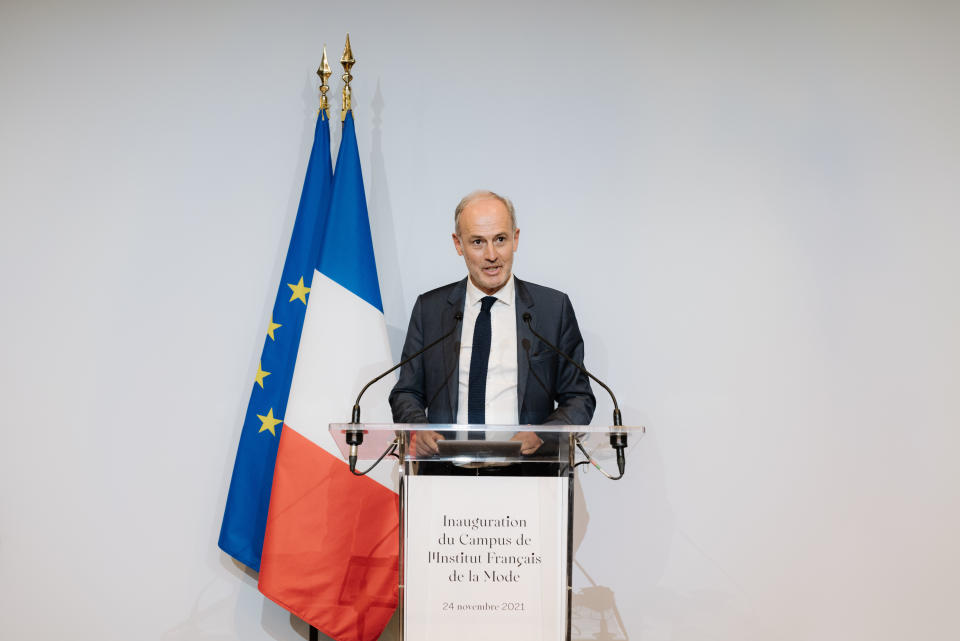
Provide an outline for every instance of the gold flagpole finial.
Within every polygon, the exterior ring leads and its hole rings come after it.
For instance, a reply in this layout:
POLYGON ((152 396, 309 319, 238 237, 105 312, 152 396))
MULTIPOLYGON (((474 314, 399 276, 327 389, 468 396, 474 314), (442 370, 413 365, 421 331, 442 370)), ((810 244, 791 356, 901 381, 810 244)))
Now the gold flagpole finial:
POLYGON ((321 78, 321 84, 320 88, 321 96, 320 108, 329 119, 329 108, 327 94, 329 88, 327 81, 332 73, 328 63, 326 48, 324 44, 321 64, 317 71, 317 75, 321 78))
POLYGON ((353 78, 350 73, 351 69, 355 62, 352 52, 350 44, 349 34, 347 34, 345 48, 340 61, 344 69, 344 75, 342 76, 344 83, 342 101, 343 99, 342 108, 341 121, 345 120, 347 112, 351 110, 351 92, 350 83, 353 78))

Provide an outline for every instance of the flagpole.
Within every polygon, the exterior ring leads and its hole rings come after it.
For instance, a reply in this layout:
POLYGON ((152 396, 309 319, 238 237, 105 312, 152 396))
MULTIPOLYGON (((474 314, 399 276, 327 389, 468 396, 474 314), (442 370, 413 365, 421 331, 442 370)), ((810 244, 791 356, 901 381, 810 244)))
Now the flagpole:
MULTIPOLYGON (((349 34, 347 34, 344 52, 340 61, 344 69, 344 73, 342 77, 344 84, 342 95, 342 105, 341 122, 345 121, 347 112, 351 110, 351 92, 349 84, 353 78, 350 71, 355 62, 350 45, 349 34)), ((329 108, 328 99, 326 94, 329 89, 327 81, 332 73, 328 63, 325 44, 321 64, 316 73, 321 77, 321 104, 320 109, 329 120, 329 108)), ((311 624, 309 628, 309 641, 319 641, 319 630, 311 624)))
MULTIPOLYGON (((350 41, 349 34, 347 32, 344 51, 340 60, 344 73, 342 77, 344 84, 342 92, 342 103, 341 122, 345 122, 347 113, 352 110, 351 100, 352 96, 350 84, 353 78, 350 72, 356 61, 353 56, 350 41)), ((350 445, 349 464, 351 473, 356 474, 355 468, 358 452, 358 447, 363 443, 363 432, 358 429, 351 429, 346 432, 346 443, 350 445)), ((358 424, 360 419, 359 410, 359 405, 354 405, 351 423, 358 424)))
MULTIPOLYGON (((316 72, 320 79, 321 83, 319 88, 320 94, 320 105, 318 113, 318 117, 323 117, 329 121, 329 104, 327 94, 329 90, 328 80, 332 73, 328 61, 326 49, 326 45, 324 43, 321 62, 316 72)), ((319 629, 309 624, 309 641, 319 641, 319 629)))

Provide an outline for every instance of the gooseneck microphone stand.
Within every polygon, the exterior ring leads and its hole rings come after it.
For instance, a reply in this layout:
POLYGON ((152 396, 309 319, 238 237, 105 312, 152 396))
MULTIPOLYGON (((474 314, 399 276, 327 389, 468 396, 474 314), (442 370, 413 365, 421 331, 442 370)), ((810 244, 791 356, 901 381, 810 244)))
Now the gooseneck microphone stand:
MULTIPOLYGON (((360 402, 363 395, 369 387, 390 373, 412 361, 448 338, 456 332, 463 317, 463 313, 459 311, 454 316, 455 322, 454 327, 448 332, 415 353, 369 381, 361 390, 353 406, 351 414, 351 425, 359 425, 361 413, 360 402)), ((357 476, 364 476, 377 466, 383 458, 395 451, 398 444, 395 440, 388 449, 366 470, 362 472, 357 472, 356 467, 359 446, 363 443, 363 431, 358 428, 346 430, 346 442, 350 447, 348 459, 351 473, 357 476)))
MULTIPOLYGON (((525 312, 522 317, 528 328, 533 335, 555 352, 561 356, 585 375, 599 384, 610 396, 614 405, 613 416, 613 427, 622 427, 622 416, 614 393, 606 384, 591 373, 580 363, 578 363, 571 357, 533 329, 532 322, 532 316, 529 312, 525 312)), ((615 431, 610 434, 610 443, 616 452, 616 457, 619 475, 613 476, 604 471, 590 456, 586 451, 578 437, 577 446, 587 458, 589 462, 611 480, 620 480, 625 474, 625 455, 624 451, 627 446, 627 433, 615 431)))

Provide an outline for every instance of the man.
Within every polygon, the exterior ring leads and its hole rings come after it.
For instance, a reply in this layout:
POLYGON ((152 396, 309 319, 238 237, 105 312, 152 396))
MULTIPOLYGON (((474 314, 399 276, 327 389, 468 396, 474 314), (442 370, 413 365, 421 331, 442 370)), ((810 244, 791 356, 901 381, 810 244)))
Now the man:
MULTIPOLYGON (((583 362, 583 342, 571 303, 564 293, 514 278, 511 268, 520 237, 511 201, 490 191, 477 191, 466 196, 455 209, 454 247, 465 262, 469 277, 421 295, 414 306, 403 351, 404 359, 453 330, 452 337, 403 367, 389 400, 396 423, 518 424, 522 425, 589 424, 596 403, 586 376, 532 335, 523 317, 528 313, 535 330, 578 362, 583 362)), ((422 456, 438 452, 437 441, 446 437, 435 431, 419 431, 415 449, 422 456)), ((521 454, 537 453, 545 441, 534 431, 520 431, 511 437, 521 442, 521 454)))

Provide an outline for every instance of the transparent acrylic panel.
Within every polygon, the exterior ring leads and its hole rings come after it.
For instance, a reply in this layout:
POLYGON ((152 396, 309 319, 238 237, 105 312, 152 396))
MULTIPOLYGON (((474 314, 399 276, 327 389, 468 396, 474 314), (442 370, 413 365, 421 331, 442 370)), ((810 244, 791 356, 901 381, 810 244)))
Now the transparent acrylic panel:
POLYGON ((621 427, 566 425, 534 426, 499 425, 413 424, 361 424, 335 423, 328 427, 343 456, 348 456, 350 447, 346 439, 348 430, 358 429, 363 434, 363 440, 358 449, 358 460, 376 460, 399 437, 405 440, 405 461, 443 461, 463 465, 525 463, 547 463, 566 462, 568 458, 567 444, 571 433, 593 444, 594 449, 601 449, 605 441, 609 447, 609 435, 613 432, 623 432, 635 441, 645 433, 644 427, 621 427), (522 454, 520 440, 523 432, 533 432, 542 443, 536 451, 530 454, 522 454))

